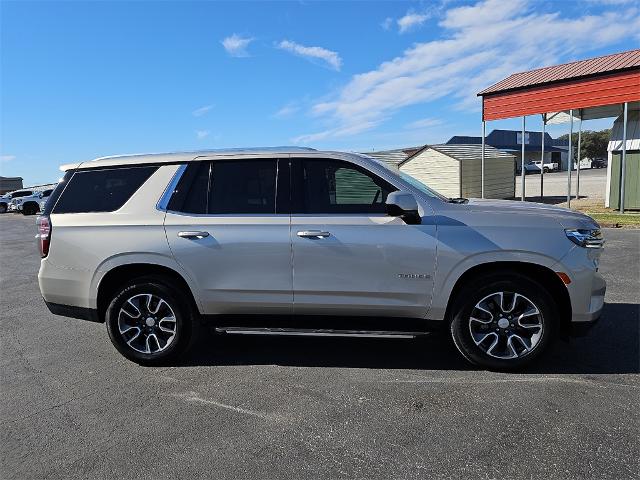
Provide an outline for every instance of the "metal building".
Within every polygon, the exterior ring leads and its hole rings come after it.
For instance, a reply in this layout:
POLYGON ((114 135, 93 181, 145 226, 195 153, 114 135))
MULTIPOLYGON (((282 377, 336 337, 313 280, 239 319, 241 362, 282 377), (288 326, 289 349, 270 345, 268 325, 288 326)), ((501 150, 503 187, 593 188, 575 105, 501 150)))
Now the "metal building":
MULTIPOLYGON (((454 198, 459 197, 478 198, 482 195, 481 180, 481 145, 427 145, 399 164, 400 171, 406 173, 419 180, 443 195, 454 198)), ((485 151, 485 170, 487 174, 485 186, 485 197, 498 199, 513 198, 515 194, 514 171, 514 156, 501 151, 492 147, 486 146, 485 151)))
POLYGON ((23 177, 6 177, 0 176, 0 195, 16 190, 23 189, 23 177))
MULTIPOLYGON (((579 123, 578 138, 583 120, 622 116, 622 149, 620 153, 619 199, 619 210, 624 211, 625 188, 640 188, 626 179, 627 143, 627 119, 630 111, 640 110, 640 49, 518 73, 512 75, 482 91, 478 95, 482 97, 482 145, 485 145, 486 121, 522 117, 522 134, 525 135, 527 116, 540 114, 544 131, 546 124, 563 117, 569 120, 571 139, 576 119, 579 123)), ((569 205, 572 197, 571 186, 572 168, 567 169, 568 180, 567 201, 569 205)), ((525 176, 521 175, 523 201, 525 199, 525 176)), ((487 180, 483 161, 482 185, 487 180)), ((569 144, 569 157, 574 158, 571 140, 569 144)), ((525 157, 524 141, 522 147, 522 157, 525 157)), ((579 190, 579 168, 576 172, 579 190)), ((544 173, 541 177, 541 189, 543 184, 544 173)))

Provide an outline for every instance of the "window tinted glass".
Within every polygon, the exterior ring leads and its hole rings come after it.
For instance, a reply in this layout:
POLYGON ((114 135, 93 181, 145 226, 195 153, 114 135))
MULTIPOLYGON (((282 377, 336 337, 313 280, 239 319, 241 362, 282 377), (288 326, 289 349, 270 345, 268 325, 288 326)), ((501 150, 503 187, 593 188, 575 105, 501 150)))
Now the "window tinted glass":
POLYGON ((110 212, 120 208, 133 194, 158 168, 154 166, 142 167, 82 170, 75 172, 63 193, 53 209, 53 213, 110 212))
POLYGON ((190 162, 175 189, 168 206, 169 210, 187 213, 198 214, 205 214, 207 211, 207 195, 209 183, 210 162, 190 162))
POLYGON ((212 163, 212 171, 209 200, 209 214, 228 214, 275 213, 276 185, 276 160, 234 160, 232 161, 217 161, 212 163))
POLYGON ((347 162, 335 160, 320 160, 310 159, 301 161, 303 190, 302 195, 298 196, 302 202, 302 213, 357 213, 368 214, 385 212, 385 202, 388 194, 396 189, 387 182, 367 171, 347 162))

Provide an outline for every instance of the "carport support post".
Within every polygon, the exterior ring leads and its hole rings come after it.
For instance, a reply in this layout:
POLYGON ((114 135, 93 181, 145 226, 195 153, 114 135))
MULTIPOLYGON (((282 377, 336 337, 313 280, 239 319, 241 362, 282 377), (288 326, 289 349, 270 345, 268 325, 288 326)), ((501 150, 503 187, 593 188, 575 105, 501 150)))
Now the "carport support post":
POLYGON ((573 161, 573 146, 572 142, 573 128, 573 111, 572 108, 569 112, 570 116, 570 121, 569 144, 569 148, 567 178, 568 184, 567 189, 568 187, 567 194, 567 207, 571 208, 570 207, 571 203, 571 173, 573 161))
POLYGON ((481 151, 481 198, 485 199, 485 144, 486 126, 486 122, 484 119, 482 122, 482 131, 481 144, 482 142, 481 151))
POLYGON ((541 188, 540 192, 541 200, 542 201, 544 194, 544 172, 545 138, 546 117, 546 113, 542 115, 542 127, 541 150, 541 173, 540 171, 541 177, 541 185, 540 183, 541 188))
POLYGON ((525 142, 526 116, 522 116, 522 144, 521 157, 522 155, 521 162, 521 201, 525 201, 525 169, 524 164, 525 166, 525 142))
POLYGON ((582 108, 579 111, 579 130, 578 134, 577 155, 577 161, 576 184, 576 199, 579 199, 580 179, 580 172, 581 150, 581 140, 582 118, 582 108))
POLYGON ((628 104, 627 102, 624 103, 623 118, 623 128, 622 151, 621 163, 620 182, 620 204, 619 209, 620 213, 624 213, 625 189, 626 152, 627 148, 627 126, 628 108, 628 104))

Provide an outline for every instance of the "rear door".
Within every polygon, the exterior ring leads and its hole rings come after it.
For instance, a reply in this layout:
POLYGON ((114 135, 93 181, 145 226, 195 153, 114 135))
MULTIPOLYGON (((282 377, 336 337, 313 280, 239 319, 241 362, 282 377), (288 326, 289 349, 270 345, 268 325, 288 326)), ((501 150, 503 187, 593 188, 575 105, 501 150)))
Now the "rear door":
MULTIPOLYGON (((190 163, 182 176, 168 205, 165 226, 167 238, 173 254, 199 288, 202 304, 207 314, 266 313, 275 314, 292 313, 292 279, 289 211, 280 211, 277 204, 277 180, 279 166, 285 169, 286 189, 289 185, 288 161, 275 158, 250 158, 194 162, 190 163)), ((288 190, 280 192, 288 198, 288 190)))
POLYGON ((386 196, 397 188, 377 175, 355 164, 341 160, 318 158, 292 159, 292 190, 293 206, 291 233, 293 249, 294 293, 294 314, 314 314, 425 317, 431 298, 435 265, 436 245, 434 225, 409 225, 399 218, 388 216, 385 212, 386 196))

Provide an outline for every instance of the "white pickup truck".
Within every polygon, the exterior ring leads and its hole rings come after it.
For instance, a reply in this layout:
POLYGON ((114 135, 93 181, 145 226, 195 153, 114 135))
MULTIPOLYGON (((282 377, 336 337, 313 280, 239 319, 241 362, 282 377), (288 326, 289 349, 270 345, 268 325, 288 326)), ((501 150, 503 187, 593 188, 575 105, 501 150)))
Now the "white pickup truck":
MULTIPOLYGON (((544 173, 545 173, 558 170, 558 163, 556 162, 545 162, 544 165, 543 169, 544 173)), ((540 161, 536 161, 532 163, 539 169, 541 168, 542 162, 540 161)))

